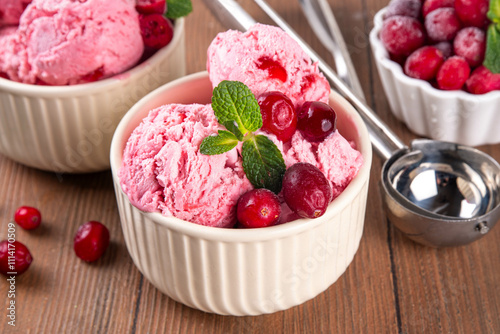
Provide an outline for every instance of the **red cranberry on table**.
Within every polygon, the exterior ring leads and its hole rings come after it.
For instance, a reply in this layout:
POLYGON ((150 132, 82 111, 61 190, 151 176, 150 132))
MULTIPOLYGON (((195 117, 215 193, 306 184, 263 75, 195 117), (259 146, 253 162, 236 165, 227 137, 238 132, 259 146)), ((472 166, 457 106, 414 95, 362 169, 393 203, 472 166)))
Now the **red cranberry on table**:
POLYGON ((240 225, 246 228, 257 228, 271 226, 275 225, 279 220, 281 213, 281 208, 279 200, 276 194, 269 190, 264 188, 254 189, 242 195, 238 201, 237 208, 237 218, 240 225))
POLYGON ((169 44, 173 37, 174 32, 174 28, 172 23, 166 18, 163 15, 155 13, 155 14, 139 15, 139 22, 142 36, 144 44, 147 48, 159 49, 169 44))
POLYGON ((316 218, 322 216, 326 211, 329 204, 332 199, 332 189, 329 181, 319 169, 310 163, 299 162, 293 165, 286 170, 283 180, 283 194, 286 204, 296 213, 301 217, 306 218, 316 218))
POLYGON ((83 260, 89 262, 95 261, 101 257, 107 248, 109 244, 110 237, 108 229, 102 223, 95 221, 89 221, 79 227, 74 238, 74 250, 77 256, 83 260))
POLYGON ((327 136, 336 131, 336 114, 332 107, 325 103, 317 101, 307 101, 302 104, 297 111, 298 122, 297 123, 297 128, 305 139, 311 142, 319 142, 324 140, 327 136))
POLYGON ((273 91, 262 94, 258 99, 258 103, 260 107, 263 121, 262 129, 275 135, 281 141, 286 142, 290 140, 296 130, 297 124, 297 117, 293 103, 287 96, 280 92, 276 91, 273 91))
POLYGON ((13 275, 20 275, 26 271, 32 263, 33 259, 29 250, 25 245, 18 241, 13 241, 12 243, 7 240, 0 241, 0 273, 8 276, 13 275), (17 274, 10 274, 15 273, 17 274))
POLYGON ((31 230, 37 228, 41 223, 41 214, 39 210, 33 207, 27 206, 20 206, 16 211, 14 215, 14 221, 22 228, 27 230, 31 230))

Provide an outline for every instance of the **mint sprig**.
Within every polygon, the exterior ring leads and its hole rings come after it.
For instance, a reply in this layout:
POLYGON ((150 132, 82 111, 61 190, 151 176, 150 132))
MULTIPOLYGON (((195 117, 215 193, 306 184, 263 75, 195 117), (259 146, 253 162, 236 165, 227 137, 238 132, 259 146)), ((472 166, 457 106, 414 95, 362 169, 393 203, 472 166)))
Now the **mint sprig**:
POLYGON ((497 60, 500 59, 500 0, 490 0, 489 9, 487 15, 492 22, 489 26, 487 32, 486 46, 485 59, 483 65, 489 69, 493 73, 500 73, 500 62, 497 60))
POLYGON ((165 14, 166 17, 172 19, 176 19, 181 17, 186 16, 193 11, 191 0, 166 0, 167 6, 167 11, 165 14))
POLYGON ((200 153, 208 155, 213 155, 225 153, 232 149, 241 141, 243 142, 241 155, 243 161, 242 165, 246 175, 255 188, 266 188, 276 193, 281 192, 282 181, 286 168, 282 154, 273 142, 266 136, 253 134, 262 127, 262 117, 257 100, 249 88, 243 83, 236 81, 223 81, 214 89, 212 99, 212 107, 219 123, 229 131, 219 130, 217 135, 207 136, 200 145, 200 153))

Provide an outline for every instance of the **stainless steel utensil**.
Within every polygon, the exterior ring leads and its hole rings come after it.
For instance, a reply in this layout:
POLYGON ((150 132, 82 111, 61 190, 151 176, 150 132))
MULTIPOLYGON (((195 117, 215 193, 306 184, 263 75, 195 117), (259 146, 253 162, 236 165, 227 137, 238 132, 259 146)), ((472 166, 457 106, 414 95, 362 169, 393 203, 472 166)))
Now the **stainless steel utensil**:
POLYGON ((316 35, 322 43, 332 54, 334 60, 336 72, 338 77, 343 80, 345 84, 349 86, 359 99, 365 100, 364 94, 353 64, 347 47, 336 19, 331 8, 326 0, 298 0, 301 6, 306 18, 316 35))
MULTIPOLYGON (((420 243, 434 247, 463 245, 481 238, 500 220, 500 164, 483 152, 466 146, 433 140, 414 139, 408 147, 384 124, 376 114, 357 97, 335 73, 289 26, 264 0, 254 0, 273 20, 280 27, 296 40, 313 61, 318 62, 318 66, 336 90, 356 108, 367 125, 374 148, 381 158, 386 160, 383 166, 381 178, 384 201, 389 219, 397 227, 409 238, 420 243)), ((227 27, 243 30, 248 29, 251 25, 248 14, 233 0, 205 0, 206 4, 222 22, 239 22, 227 27)))

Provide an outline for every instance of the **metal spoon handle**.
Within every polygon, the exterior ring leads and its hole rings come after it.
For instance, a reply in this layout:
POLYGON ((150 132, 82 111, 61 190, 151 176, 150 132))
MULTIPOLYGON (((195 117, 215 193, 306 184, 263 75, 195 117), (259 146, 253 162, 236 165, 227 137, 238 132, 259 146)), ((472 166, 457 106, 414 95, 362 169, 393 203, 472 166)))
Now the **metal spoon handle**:
POLYGON ((306 18, 316 35, 322 43, 330 52, 334 59, 336 74, 341 79, 347 84, 360 100, 365 101, 364 93, 352 61, 347 47, 336 19, 327 0, 297 0, 301 6, 306 18))
MULTIPOLYGON (((369 132, 372 144, 377 154, 386 161, 392 155, 391 153, 405 147, 404 143, 400 140, 392 130, 388 128, 374 112, 359 99, 350 90, 328 65, 323 61, 311 47, 307 45, 289 25, 263 0, 254 0, 269 16, 274 22, 291 36, 302 48, 306 52, 313 62, 317 62, 320 69, 330 82, 334 88, 356 108, 365 122, 369 132)), ((247 30, 252 24, 253 19, 249 20, 250 16, 241 6, 233 0, 205 0, 206 5, 219 20, 229 28, 241 30, 247 30)))

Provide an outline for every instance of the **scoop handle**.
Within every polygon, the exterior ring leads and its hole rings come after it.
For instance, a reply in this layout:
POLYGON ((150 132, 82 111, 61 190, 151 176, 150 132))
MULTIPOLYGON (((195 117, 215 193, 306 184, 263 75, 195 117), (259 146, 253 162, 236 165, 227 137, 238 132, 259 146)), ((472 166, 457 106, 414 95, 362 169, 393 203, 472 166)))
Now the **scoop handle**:
MULTIPOLYGON (((385 160, 389 159, 395 151, 407 147, 391 129, 387 127, 377 115, 356 96, 336 74, 332 68, 306 43, 302 39, 264 0, 254 0, 261 8, 275 23, 292 37, 308 55, 313 62, 317 62, 319 68, 335 89, 349 102, 353 105, 360 114, 367 126, 371 141, 376 153, 385 160)), ((212 12, 226 27, 243 31, 249 29, 252 24, 256 22, 235 0, 205 0, 205 4, 212 12)))

